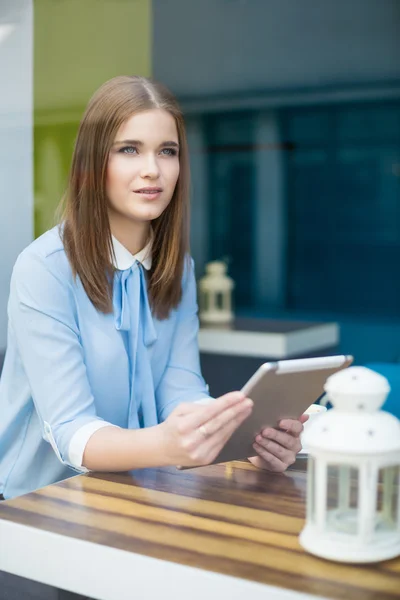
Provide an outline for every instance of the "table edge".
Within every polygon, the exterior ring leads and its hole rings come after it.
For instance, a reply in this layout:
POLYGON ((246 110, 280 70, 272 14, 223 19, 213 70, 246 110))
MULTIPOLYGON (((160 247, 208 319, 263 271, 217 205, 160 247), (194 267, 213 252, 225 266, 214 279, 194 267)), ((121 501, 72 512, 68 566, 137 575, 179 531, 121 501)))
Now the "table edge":
POLYGON ((159 559, 71 537, 2 519, 0 519, 0 570, 12 574, 80 594, 87 595, 98 600, 131 600, 133 586, 136 593, 142 590, 148 598, 160 598, 175 600, 204 600, 204 597, 228 597, 232 600, 242 600, 245 594, 251 594, 252 600, 290 600, 330 600, 325 597, 318 596, 214 572, 199 568, 159 559))
POLYGON ((283 359, 294 355, 321 350, 337 346, 340 340, 339 327, 338 323, 327 323, 307 329, 284 333, 275 333, 247 331, 235 331, 212 329, 200 329, 198 336, 199 349, 201 353, 206 353, 236 356, 273 357, 283 359))

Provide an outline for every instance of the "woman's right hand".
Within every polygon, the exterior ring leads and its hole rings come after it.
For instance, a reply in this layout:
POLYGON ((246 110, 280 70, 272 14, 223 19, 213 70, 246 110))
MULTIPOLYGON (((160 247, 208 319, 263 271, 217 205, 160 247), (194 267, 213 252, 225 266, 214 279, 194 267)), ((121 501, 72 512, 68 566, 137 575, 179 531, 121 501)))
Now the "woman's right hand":
POLYGON ((181 466, 200 466, 209 464, 215 459, 230 437, 243 421, 250 415, 254 403, 241 392, 231 392, 214 400, 206 405, 191 403, 180 404, 159 427, 163 434, 163 447, 168 463, 181 466))

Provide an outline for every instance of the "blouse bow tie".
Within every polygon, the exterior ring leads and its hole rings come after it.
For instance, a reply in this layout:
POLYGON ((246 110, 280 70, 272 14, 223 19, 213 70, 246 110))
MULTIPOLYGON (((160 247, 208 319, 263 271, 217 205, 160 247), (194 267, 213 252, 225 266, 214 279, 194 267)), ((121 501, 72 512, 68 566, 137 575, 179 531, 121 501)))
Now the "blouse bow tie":
POLYGON ((115 326, 117 330, 129 331, 133 334, 138 335, 140 330, 142 333, 141 337, 146 348, 158 340, 148 299, 144 269, 141 264, 136 261, 133 266, 128 269, 116 273, 115 277, 113 298, 115 322, 115 326))
POLYGON ((154 396, 153 379, 150 358, 147 348, 157 340, 157 335, 148 299, 146 281, 143 266, 136 261, 132 267, 123 271, 116 271, 114 278, 114 287, 113 300, 115 327, 124 335, 130 368, 130 398, 128 420, 128 428, 133 429, 157 423, 157 416, 155 404, 151 401, 154 396))

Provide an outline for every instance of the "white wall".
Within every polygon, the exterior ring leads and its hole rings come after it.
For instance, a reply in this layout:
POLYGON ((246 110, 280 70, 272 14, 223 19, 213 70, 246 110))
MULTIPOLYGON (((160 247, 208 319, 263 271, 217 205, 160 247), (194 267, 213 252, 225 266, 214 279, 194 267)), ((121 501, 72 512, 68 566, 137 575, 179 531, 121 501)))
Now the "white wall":
POLYGON ((33 239, 33 13, 32 0, 1 0, 0 5, 0 350, 6 346, 7 322, 7 304, 9 292, 9 284, 12 268, 17 256, 33 239))
POLYGON ((153 74, 181 97, 203 97, 211 95, 311 87, 380 83, 400 78, 400 0, 153 0, 154 23, 153 46, 153 74))

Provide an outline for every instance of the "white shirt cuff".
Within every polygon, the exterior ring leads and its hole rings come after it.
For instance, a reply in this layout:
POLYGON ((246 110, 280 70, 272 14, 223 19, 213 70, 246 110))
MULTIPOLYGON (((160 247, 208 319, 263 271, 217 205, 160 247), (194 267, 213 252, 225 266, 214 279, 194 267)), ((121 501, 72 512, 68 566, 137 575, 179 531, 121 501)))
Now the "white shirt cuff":
POLYGON ((70 442, 68 452, 69 464, 78 469, 84 470, 86 468, 82 466, 84 451, 86 446, 90 438, 95 432, 104 427, 111 426, 116 426, 104 421, 95 420, 86 424, 76 431, 72 437, 70 442))

